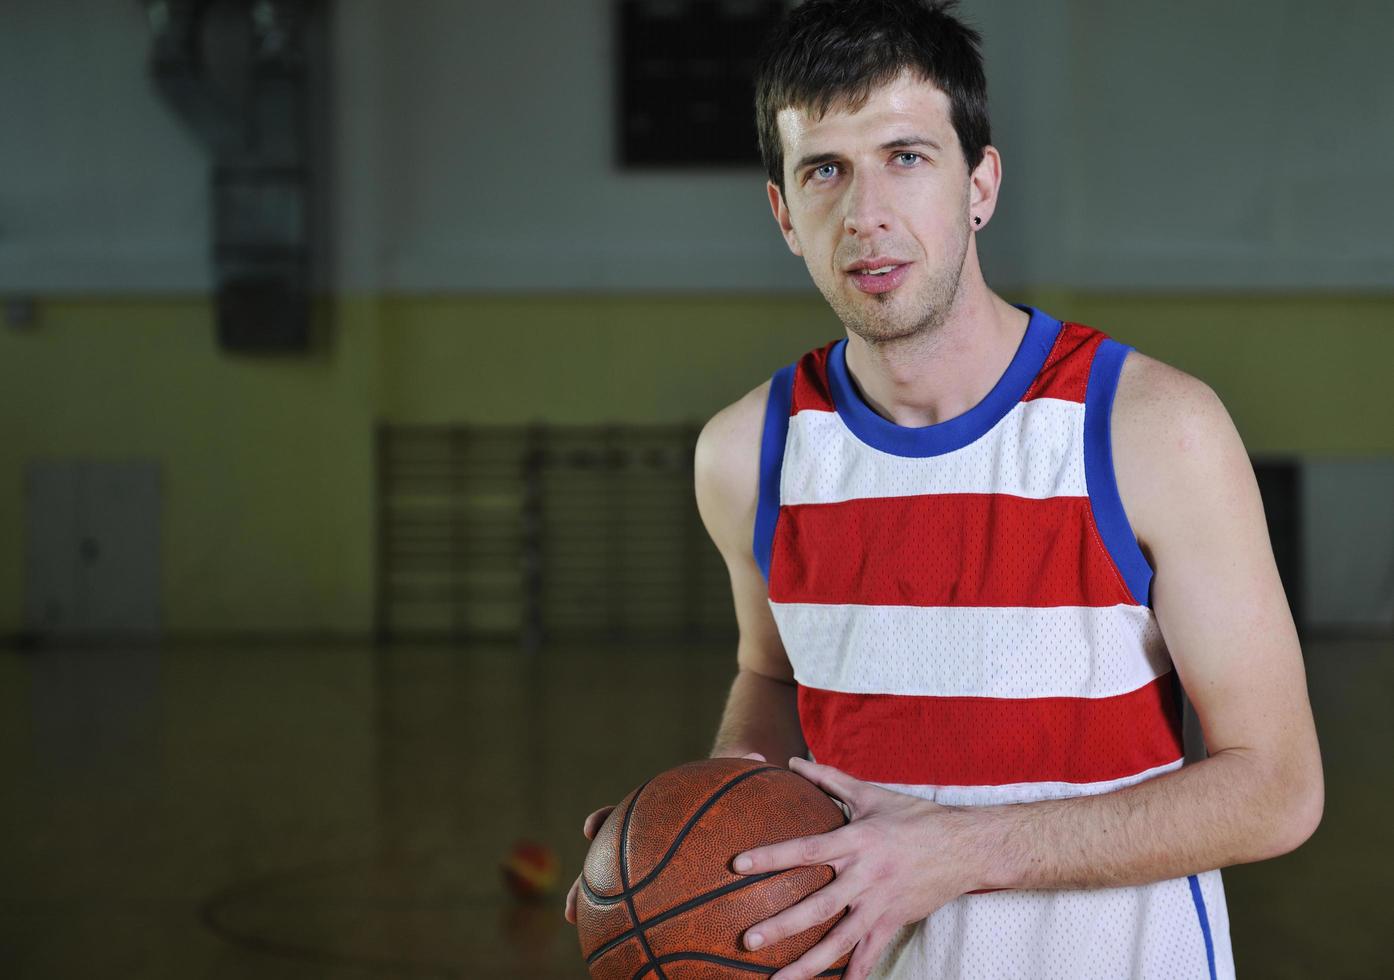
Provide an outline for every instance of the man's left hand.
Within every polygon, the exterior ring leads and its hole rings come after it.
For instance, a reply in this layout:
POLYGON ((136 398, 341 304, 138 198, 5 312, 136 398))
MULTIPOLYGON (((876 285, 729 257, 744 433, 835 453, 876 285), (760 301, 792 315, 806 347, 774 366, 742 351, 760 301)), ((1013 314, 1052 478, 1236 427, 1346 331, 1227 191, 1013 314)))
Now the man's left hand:
POLYGON ((976 886, 954 840, 965 826, 960 807, 948 807, 863 782, 835 768, 794 757, 788 766, 844 803, 850 811, 850 823, 831 832, 760 847, 737 855, 732 868, 739 873, 761 873, 811 865, 830 865, 836 874, 832 881, 797 904, 747 930, 743 938, 748 949, 763 947, 833 918, 844 909, 849 910, 824 938, 795 962, 777 972, 770 980, 808 980, 854 951, 843 980, 861 980, 868 976, 899 927, 924 918, 976 886))

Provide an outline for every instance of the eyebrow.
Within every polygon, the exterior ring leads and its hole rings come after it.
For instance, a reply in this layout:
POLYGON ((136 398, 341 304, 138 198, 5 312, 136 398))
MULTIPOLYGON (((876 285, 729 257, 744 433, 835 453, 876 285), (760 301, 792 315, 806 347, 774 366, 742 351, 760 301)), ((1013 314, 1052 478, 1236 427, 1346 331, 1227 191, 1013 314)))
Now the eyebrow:
MULTIPOLYGON (((909 135, 892 140, 882 144, 878 149, 883 150, 899 149, 922 146, 930 148, 937 153, 942 149, 936 141, 920 135, 909 135)), ((807 167, 835 161, 841 158, 839 154, 827 152, 808 154, 800 159, 794 168, 796 174, 807 167)))

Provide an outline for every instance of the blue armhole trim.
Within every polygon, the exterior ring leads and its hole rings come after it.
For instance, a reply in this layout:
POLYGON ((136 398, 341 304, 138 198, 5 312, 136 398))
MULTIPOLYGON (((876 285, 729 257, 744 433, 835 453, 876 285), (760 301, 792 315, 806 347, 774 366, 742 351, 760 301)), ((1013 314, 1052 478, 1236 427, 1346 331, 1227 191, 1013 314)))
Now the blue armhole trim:
POLYGON ((1192 896, 1199 918, 1205 944, 1210 980, 1216 980, 1216 971, 1213 942, 1204 900, 1196 875, 1190 875, 1188 879, 1192 896))
POLYGON ((753 548, 755 559, 768 583, 769 578, 773 539, 780 505, 780 478, 792 401, 792 391, 796 362, 779 370, 772 378, 765 414, 760 456, 759 481, 759 495, 754 530, 753 548))
POLYGON ((1136 602, 1149 606, 1152 570, 1140 548, 1126 516, 1116 482, 1112 457, 1110 416, 1118 381, 1126 355, 1133 349, 1110 339, 1104 339, 1094 355, 1086 388, 1084 433, 1086 486, 1094 519, 1107 550, 1136 602))

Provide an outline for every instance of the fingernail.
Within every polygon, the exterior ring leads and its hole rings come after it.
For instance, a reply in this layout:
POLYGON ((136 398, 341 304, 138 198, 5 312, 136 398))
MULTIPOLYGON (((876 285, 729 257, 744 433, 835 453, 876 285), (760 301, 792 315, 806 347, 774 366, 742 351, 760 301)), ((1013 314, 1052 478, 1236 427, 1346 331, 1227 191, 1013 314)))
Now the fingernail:
POLYGON ((735 871, 740 872, 748 871, 752 865, 751 859, 744 856, 738 856, 734 862, 734 867, 735 871))
POLYGON ((747 945, 749 949, 756 949, 763 945, 764 939, 762 935, 758 933, 752 933, 747 936, 747 945))

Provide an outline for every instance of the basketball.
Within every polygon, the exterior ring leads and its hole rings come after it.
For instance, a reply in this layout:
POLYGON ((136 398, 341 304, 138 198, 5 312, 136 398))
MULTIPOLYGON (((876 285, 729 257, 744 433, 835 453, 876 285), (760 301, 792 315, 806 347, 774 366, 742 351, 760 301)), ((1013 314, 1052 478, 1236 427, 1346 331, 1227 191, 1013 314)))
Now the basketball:
MULTIPOLYGON (((582 953, 595 980, 657 980, 658 976, 716 978, 769 974, 801 957, 835 925, 839 917, 757 950, 747 950, 740 940, 746 930, 798 902, 833 879, 833 870, 825 865, 743 876, 731 870, 732 859, 743 851, 784 840, 830 831, 847 823, 843 811, 822 789, 788 769, 750 759, 716 758, 687 763, 661 773, 622 799, 597 832, 583 866, 575 916, 582 953)), ((822 976, 841 976, 846 957, 822 976)))

